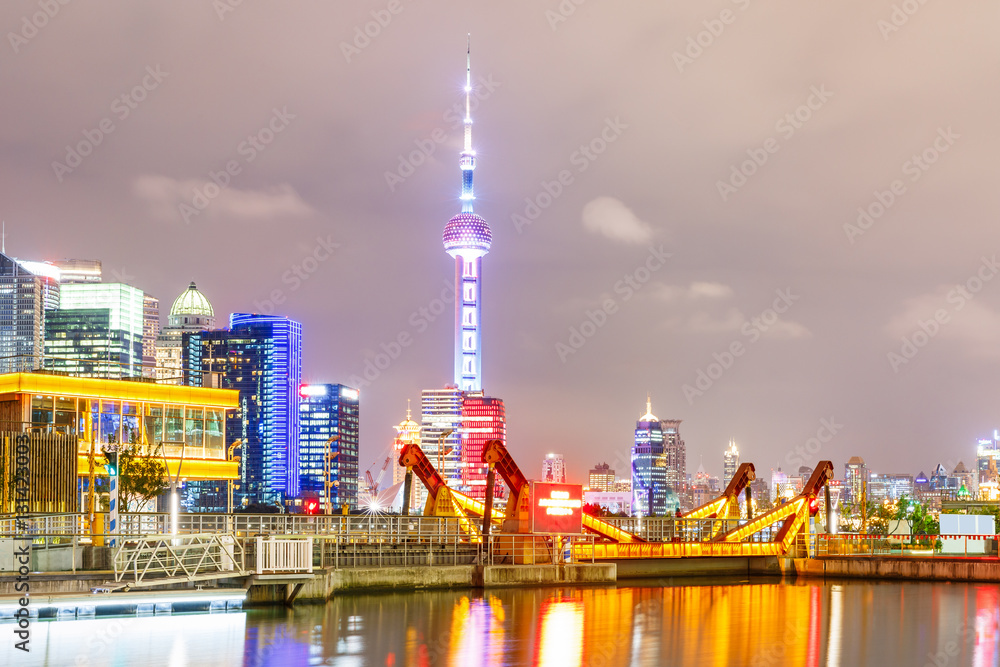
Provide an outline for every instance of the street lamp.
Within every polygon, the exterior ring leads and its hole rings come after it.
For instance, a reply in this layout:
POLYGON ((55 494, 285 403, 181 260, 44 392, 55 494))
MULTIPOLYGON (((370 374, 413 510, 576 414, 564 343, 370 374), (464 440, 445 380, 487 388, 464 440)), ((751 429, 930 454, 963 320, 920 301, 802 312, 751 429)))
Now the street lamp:
POLYGON ((437 464, 438 472, 444 476, 442 469, 442 458, 443 440, 449 436, 454 432, 454 429, 446 429, 438 436, 437 451, 437 464))
MULTIPOLYGON (((227 482, 227 514, 232 514, 233 510, 233 480, 229 479, 227 482)), ((229 446, 227 454, 227 461, 232 461, 234 450, 238 448, 242 448, 242 439, 237 439, 229 446)))
POLYGON ((177 487, 185 452, 186 440, 182 444, 180 459, 178 463, 178 470, 171 480, 167 461, 161 445, 161 457, 163 458, 169 484, 170 484, 170 504, 171 526, 171 535, 176 536, 179 531, 179 497, 177 487))
POLYGON ((330 469, 332 466, 332 457, 339 455, 339 450, 336 455, 331 456, 333 443, 339 441, 341 435, 335 435, 328 439, 325 444, 323 463, 323 473, 325 497, 325 514, 329 515, 332 514, 332 508, 330 490, 332 483, 330 479, 330 469))

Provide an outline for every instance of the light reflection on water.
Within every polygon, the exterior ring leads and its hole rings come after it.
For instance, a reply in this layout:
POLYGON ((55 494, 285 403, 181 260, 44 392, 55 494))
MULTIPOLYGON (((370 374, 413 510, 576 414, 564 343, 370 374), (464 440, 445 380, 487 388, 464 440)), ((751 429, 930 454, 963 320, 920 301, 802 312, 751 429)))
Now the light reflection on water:
POLYGON ((11 641, 0 647, 0 664, 265 666, 270 665, 404 666, 457 665, 464 667, 522 665, 605 667, 663 665, 852 667, 856 665, 970 665, 984 667, 1000 664, 998 616, 1000 589, 997 585, 902 582, 820 582, 656 580, 617 587, 512 589, 473 592, 447 591, 339 596, 326 605, 221 614, 83 621, 36 622, 31 625, 33 650, 30 662, 13 653, 11 641), (116 626, 114 641, 94 641, 116 626))

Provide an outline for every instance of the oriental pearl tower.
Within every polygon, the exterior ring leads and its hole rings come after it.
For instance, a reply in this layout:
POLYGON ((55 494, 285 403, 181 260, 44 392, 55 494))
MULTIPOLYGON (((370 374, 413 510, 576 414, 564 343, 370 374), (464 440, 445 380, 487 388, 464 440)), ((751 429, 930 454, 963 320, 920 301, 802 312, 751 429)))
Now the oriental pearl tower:
POLYGON ((443 242, 446 252, 455 259, 455 302, 456 306, 455 327, 454 381, 460 390, 467 392, 482 391, 481 298, 481 274, 482 258, 490 251, 492 236, 491 229, 485 220, 473 212, 474 199, 473 176, 476 164, 475 152, 472 147, 472 124, 470 100, 472 90, 471 71, 471 47, 467 51, 466 112, 464 120, 464 148, 460 155, 460 166, 462 173, 462 188, 461 193, 462 211, 451 219, 444 229, 443 242))

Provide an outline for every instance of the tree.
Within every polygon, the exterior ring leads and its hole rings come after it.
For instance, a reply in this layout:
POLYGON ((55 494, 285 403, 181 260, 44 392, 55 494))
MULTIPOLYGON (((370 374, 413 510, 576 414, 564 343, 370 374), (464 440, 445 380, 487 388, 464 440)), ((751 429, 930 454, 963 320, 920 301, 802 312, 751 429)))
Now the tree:
POLYGON ((105 450, 104 454, 108 467, 117 465, 118 479, 119 512, 133 511, 145 500, 159 495, 168 487, 166 466, 162 459, 162 444, 154 447, 133 442, 117 445, 117 453, 105 450))

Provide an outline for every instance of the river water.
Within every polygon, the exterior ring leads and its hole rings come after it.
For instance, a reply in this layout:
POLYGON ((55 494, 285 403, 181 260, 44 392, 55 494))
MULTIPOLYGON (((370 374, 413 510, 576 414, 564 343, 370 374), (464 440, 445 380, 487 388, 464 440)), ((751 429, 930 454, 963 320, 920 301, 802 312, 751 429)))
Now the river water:
POLYGON ((787 665, 822 666, 983 666, 1000 664, 998 625, 1000 586, 985 584, 901 582, 741 580, 674 580, 637 581, 615 587, 508 589, 484 591, 442 591, 339 596, 328 604, 237 612, 152 617, 32 622, 31 655, 14 651, 8 623, 0 625, 0 635, 8 635, 0 651, 0 664, 212 666, 317 665, 357 666, 450 665, 466 666, 535 665, 558 667, 787 665))

